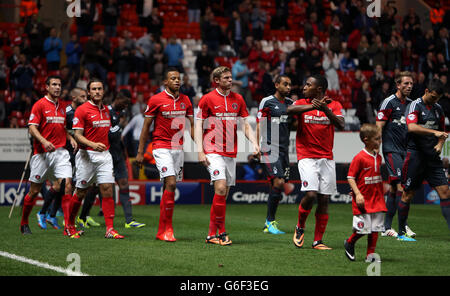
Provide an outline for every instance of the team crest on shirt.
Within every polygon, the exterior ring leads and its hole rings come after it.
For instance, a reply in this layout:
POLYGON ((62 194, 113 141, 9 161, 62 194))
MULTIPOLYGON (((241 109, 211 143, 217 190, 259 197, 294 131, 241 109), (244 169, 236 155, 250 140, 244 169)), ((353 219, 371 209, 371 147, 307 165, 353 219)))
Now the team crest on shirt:
POLYGON ((238 109, 238 104, 237 103, 233 103, 232 106, 233 109, 236 110, 238 109))
POLYGON ((41 176, 39 175, 35 175, 35 178, 38 180, 42 179, 41 178, 41 176))
POLYGON ((165 167, 162 167, 161 171, 164 173, 167 172, 167 167, 163 166, 165 167))
POLYGON ((181 103, 180 106, 181 109, 185 109, 186 107, 184 103, 181 103))
POLYGON ((308 182, 306 181, 307 180, 303 181, 302 185, 304 186, 302 187, 307 187, 308 186, 308 182))
POLYGON ((408 115, 408 119, 411 120, 411 121, 416 119, 416 115, 413 113, 412 113, 408 115))
POLYGON ((217 169, 213 171, 213 175, 216 176, 220 174, 219 169, 218 171, 217 169))
POLYGON ((86 185, 87 183, 87 181, 86 180, 82 180, 81 183, 82 185, 86 185))
POLYGON ((32 121, 35 117, 36 116, 32 113, 29 118, 29 121, 32 121))
POLYGON ((76 117, 74 117, 73 120, 73 125, 77 125, 79 123, 79 119, 76 117))

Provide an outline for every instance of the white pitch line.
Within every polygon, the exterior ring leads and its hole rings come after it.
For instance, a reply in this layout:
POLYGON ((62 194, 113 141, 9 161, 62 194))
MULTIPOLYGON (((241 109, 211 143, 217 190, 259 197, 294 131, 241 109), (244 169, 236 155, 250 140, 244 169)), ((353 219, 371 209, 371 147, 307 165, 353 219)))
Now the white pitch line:
POLYGON ((57 266, 53 266, 47 263, 45 263, 35 260, 31 259, 21 256, 2 251, 0 251, 0 256, 15 260, 47 269, 51 270, 68 275, 69 276, 90 276, 87 274, 85 274, 81 272, 78 272, 70 270, 57 266))

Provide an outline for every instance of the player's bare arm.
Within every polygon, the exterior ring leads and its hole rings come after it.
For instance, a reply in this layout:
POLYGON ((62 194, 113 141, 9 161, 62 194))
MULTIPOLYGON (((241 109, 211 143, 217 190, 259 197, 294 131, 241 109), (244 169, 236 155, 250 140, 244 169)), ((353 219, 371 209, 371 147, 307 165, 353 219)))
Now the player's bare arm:
POLYGON ((313 105, 311 104, 309 105, 292 105, 287 108, 287 113, 290 115, 300 114, 306 112, 310 111, 315 109, 313 105))
POLYGON ((244 133, 247 138, 253 145, 254 151, 254 155, 259 155, 260 151, 260 149, 257 138, 256 138, 252 128, 248 122, 247 118, 243 118, 244 129, 244 133))
POLYGON ((150 127, 154 119, 153 117, 146 117, 143 125, 140 137, 138 149, 136 159, 136 161, 140 168, 140 166, 142 166, 144 158, 144 152, 146 141, 147 143, 150 127))
POLYGON ((188 119, 190 124, 190 132, 191 138, 195 143, 195 136, 194 121, 194 117, 192 116, 187 116, 188 119))
POLYGON ((386 123, 386 121, 376 121, 376 125, 380 130, 384 130, 383 129, 386 123))
POLYGON ((204 120, 196 118, 198 119, 195 122, 194 134, 195 136, 195 142, 197 146, 198 152, 198 161, 203 165, 206 167, 210 165, 210 164, 203 150, 203 121, 204 120))
POLYGON ((55 151, 55 146, 49 141, 42 136, 38 129, 36 125, 31 125, 30 123, 29 128, 29 132, 31 136, 41 143, 46 151, 51 152, 55 151))
POLYGON ((76 140, 75 140, 70 132, 66 130, 66 136, 67 142, 68 140, 70 144, 74 150, 75 152, 78 148, 78 144, 76 140))
POLYGON ((79 129, 78 129, 76 130, 75 131, 75 138, 77 142, 81 144, 92 148, 93 150, 98 152, 102 152, 107 150, 107 147, 102 143, 96 143, 88 140, 83 134, 83 130, 79 129))
POLYGON ((410 123, 406 126, 408 126, 408 132, 417 133, 415 134, 424 135, 433 135, 438 138, 444 140, 448 138, 448 134, 446 132, 442 131, 435 130, 423 127, 416 123, 410 123))
POLYGON ((364 209, 364 197, 359 190, 356 183, 355 179, 351 178, 347 178, 348 182, 352 190, 355 195, 355 201, 357 205, 360 209, 364 209))

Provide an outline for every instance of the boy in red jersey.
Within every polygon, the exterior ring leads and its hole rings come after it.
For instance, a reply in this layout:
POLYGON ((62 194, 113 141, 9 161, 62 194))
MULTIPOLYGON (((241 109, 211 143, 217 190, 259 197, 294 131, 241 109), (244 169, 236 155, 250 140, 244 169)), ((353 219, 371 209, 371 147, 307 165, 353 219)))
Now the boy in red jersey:
POLYGON ((228 236, 225 230, 226 198, 229 192, 230 186, 235 185, 236 173, 237 137, 237 123, 239 118, 243 119, 243 127, 245 135, 253 145, 254 153, 259 155, 259 146, 253 131, 247 120, 248 113, 245 102, 241 95, 230 91, 233 83, 231 69, 221 66, 213 70, 212 75, 212 79, 217 85, 216 89, 204 95, 199 102, 199 110, 196 116, 195 131, 195 138, 197 146, 199 162, 203 164, 207 168, 214 186, 215 195, 211 206, 209 232, 205 242, 220 245, 231 245, 231 241, 228 236))
POLYGON ((90 185, 97 182, 102 198, 102 208, 104 215, 106 230, 105 238, 120 239, 125 238, 113 229, 113 223, 115 212, 115 203, 113 197, 113 185, 115 181, 113 174, 113 164, 112 157, 108 150, 110 146, 108 135, 111 125, 109 110, 102 102, 104 94, 103 81, 96 79, 92 79, 87 85, 89 100, 85 103, 76 109, 73 121, 73 128, 75 131, 75 138, 80 145, 80 149, 75 157, 76 171, 76 191, 72 199, 69 225, 74 225, 76 216, 90 185))
POLYGON ((315 214, 316 220, 313 249, 322 250, 332 249, 321 242, 328 222, 328 200, 330 195, 336 193, 336 178, 335 163, 333 159, 334 132, 336 128, 343 130, 345 125, 341 105, 338 101, 332 100, 325 96, 328 84, 326 79, 320 75, 315 75, 308 78, 303 89, 304 99, 297 100, 294 104, 288 107, 288 114, 297 114, 298 128, 297 127, 296 146, 299 172, 302 183, 302 191, 306 192, 299 205, 299 216, 293 239, 295 246, 302 248, 304 241, 304 231, 306 220, 317 198, 318 204, 315 214))
POLYGON ((160 173, 160 177, 163 182, 163 195, 160 202, 160 215, 158 231, 155 239, 171 242, 176 242, 173 231, 172 219, 174 210, 176 182, 182 180, 182 173, 184 160, 183 143, 183 137, 185 128, 186 116, 189 120, 191 137, 194 138, 194 125, 192 104, 187 96, 179 92, 181 84, 180 74, 178 70, 174 68, 169 68, 166 72, 164 80, 165 90, 151 97, 148 102, 147 108, 144 114, 145 119, 140 138, 138 152, 136 160, 141 166, 144 159, 145 145, 147 141, 151 124, 154 122, 155 126, 152 136, 153 154, 157 167, 160 173))
POLYGON ((381 142, 381 132, 380 128, 373 124, 364 124, 360 130, 360 135, 361 141, 365 144, 365 148, 354 157, 350 165, 347 178, 352 191, 353 229, 353 233, 348 239, 344 241, 345 253, 349 260, 354 261, 355 257, 354 247, 357 240, 366 234, 368 235, 368 241, 366 262, 371 262, 376 260, 374 254, 379 232, 384 231, 384 217, 387 210, 384 198, 383 183, 380 169, 381 169, 382 156, 378 153, 381 142))
MULTIPOLYGON (((71 184, 72 174, 69 152, 64 148, 67 139, 75 150, 77 147, 77 143, 67 131, 66 126, 65 108, 59 104, 59 98, 61 91, 61 78, 57 76, 49 76, 46 81, 46 85, 47 95, 35 103, 32 109, 29 120, 29 132, 34 139, 33 146, 33 155, 30 161, 30 190, 24 199, 20 230, 22 234, 32 234, 29 225, 29 216, 34 205, 35 199, 41 190, 43 183, 48 179, 54 181, 52 190, 56 192, 60 192, 60 187, 65 179, 65 189, 62 204, 67 206, 70 202, 72 188, 71 184)), ((78 235, 74 228, 70 228, 65 227, 64 233, 70 237, 78 235)), ((63 207, 64 215, 68 217, 68 207, 63 207)))

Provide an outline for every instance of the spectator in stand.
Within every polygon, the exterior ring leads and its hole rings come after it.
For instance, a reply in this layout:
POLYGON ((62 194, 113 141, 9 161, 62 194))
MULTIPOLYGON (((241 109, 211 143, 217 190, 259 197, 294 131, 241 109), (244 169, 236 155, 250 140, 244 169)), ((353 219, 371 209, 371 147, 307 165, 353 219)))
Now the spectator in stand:
MULTIPOLYGON (((73 73, 71 73, 69 66, 65 65, 60 69, 61 85, 61 99, 64 100, 69 94, 70 90, 72 90, 75 86, 77 80, 74 79, 73 73)), ((71 101, 71 98, 67 99, 71 101)))
POLYGON ((74 80, 77 81, 79 77, 80 73, 80 59, 83 53, 83 49, 81 44, 79 42, 76 34, 72 34, 71 37, 70 41, 68 42, 66 46, 65 51, 67 58, 67 65, 69 68, 72 76, 73 75, 74 76, 74 80))
POLYGON ((303 80, 299 80, 302 76, 297 72, 298 66, 296 65, 298 61, 294 58, 290 58, 292 59, 289 59, 289 66, 285 68, 285 73, 291 80, 291 95, 290 95, 293 100, 296 100, 295 97, 299 98, 303 95, 302 91, 303 84, 303 80))
POLYGON ((11 77, 13 88, 16 93, 16 102, 18 101, 22 93, 26 93, 30 97, 32 96, 33 84, 33 78, 36 73, 35 69, 31 65, 24 54, 20 54, 19 58, 19 62, 12 71, 11 77))
POLYGON ((145 101, 146 101, 146 98, 145 98, 143 93, 142 92, 138 92, 136 96, 136 102, 132 105, 131 110, 131 117, 132 117, 140 113, 143 113, 145 110, 147 105, 145 101))
POLYGON ((4 93, 2 92, 0 92, 0 127, 4 127, 5 126, 6 112, 6 105, 4 99, 4 93))
POLYGON ((383 11, 379 20, 379 33, 381 36, 383 44, 384 43, 388 43, 391 37, 393 28, 396 26, 396 22, 395 18, 397 13, 397 9, 394 7, 396 6, 389 3, 383 7, 383 11))
POLYGON ((329 44, 328 48, 333 51, 333 52, 338 53, 341 51, 342 47, 342 42, 344 39, 344 37, 342 33, 342 25, 337 15, 333 15, 332 20, 328 28, 329 40, 329 44))
POLYGON ((254 38, 252 35, 248 35, 245 39, 245 41, 241 48, 240 49, 240 54, 246 55, 249 56, 250 52, 253 47, 254 43, 254 38))
POLYGON ((119 36, 118 42, 118 46, 114 50, 113 57, 113 61, 114 69, 116 73, 116 79, 117 87, 128 85, 129 78, 129 74, 131 69, 132 60, 132 56, 130 51, 125 45, 125 39, 120 37, 119 36))
POLYGON ((276 40, 272 42, 272 51, 271 51, 267 54, 267 58, 271 65, 271 67, 274 67, 279 63, 280 59, 280 55, 284 52, 280 49, 279 42, 276 40))
POLYGON ((106 81, 107 75, 107 69, 104 65, 108 63, 109 57, 106 51, 104 50, 100 41, 100 32, 94 32, 93 36, 86 42, 84 50, 84 67, 88 69, 90 73, 93 77, 99 77, 102 81, 106 81))
POLYGON ((234 83, 238 90, 237 92, 242 95, 245 101, 247 108, 256 107, 256 103, 253 100, 251 91, 249 87, 249 80, 254 70, 250 70, 247 65, 248 57, 244 55, 240 55, 238 60, 233 64, 232 69, 232 78, 234 83))
POLYGON ((291 66, 290 63, 292 61, 294 66, 296 65, 296 61, 294 57, 292 60, 288 60, 287 59, 287 55, 285 52, 281 52, 279 60, 273 67, 271 63, 268 64, 272 67, 270 68, 276 69, 276 71, 277 75, 281 75, 285 74, 286 70, 287 67, 291 66))
POLYGON ((105 27, 105 31, 106 35, 108 38, 113 37, 115 37, 117 33, 117 26, 120 15, 120 8, 118 3, 117 0, 102 0, 102 18, 103 24, 105 27))
POLYGON ((317 37, 321 34, 319 33, 324 31, 323 24, 318 21, 318 17, 316 12, 312 12, 309 16, 305 24, 304 29, 304 33, 306 42, 312 41, 311 40, 315 37, 319 38, 317 37))
POLYGON ((388 81, 384 81, 381 86, 381 87, 376 89, 372 89, 371 93, 372 103, 374 107, 375 105, 377 109, 378 108, 385 98, 389 97, 393 92, 394 91, 392 86, 388 81))
POLYGON ((154 50, 152 55, 150 55, 149 63, 150 67, 149 73, 151 78, 153 78, 152 81, 153 85, 157 85, 159 86, 162 82, 163 74, 165 70, 167 62, 167 56, 164 52, 162 44, 160 42, 156 42, 154 45, 154 50))
POLYGON ((438 53, 436 56, 436 73, 440 78, 442 75, 447 76, 449 75, 449 63, 446 62, 445 59, 444 55, 442 53, 438 53))
POLYGON ((436 46, 435 50, 438 55, 439 53, 443 55, 446 62, 450 62, 450 46, 449 42, 450 42, 448 29, 444 27, 443 27, 439 30, 438 37, 436 40, 436 46))
POLYGON ((367 14, 366 7, 365 5, 361 5, 359 9, 359 12, 354 20, 354 28, 360 30, 361 34, 366 35, 373 34, 374 30, 376 24, 373 18, 369 17, 367 14))
POLYGON ((296 72, 299 75, 298 79, 302 84, 304 79, 306 68, 305 70, 306 54, 306 49, 301 46, 301 42, 300 40, 296 42, 295 43, 294 47, 295 46, 293 51, 288 55, 287 60, 291 60, 291 58, 295 58, 297 67, 296 72))
POLYGON ((427 81, 431 80, 433 77, 436 72, 437 74, 437 66, 435 62, 434 55, 432 51, 429 51, 427 54, 426 58, 423 62, 421 68, 421 69, 425 76, 427 81))
POLYGON ((34 15, 37 15, 39 12, 36 2, 37 1, 31 0, 21 0, 20 7, 20 15, 21 23, 25 23, 28 20, 34 15))
POLYGON ((339 68, 342 72, 353 71, 357 68, 356 67, 355 63, 350 55, 350 51, 348 50, 347 49, 344 53, 343 57, 341 59, 339 64, 339 68))
POLYGON ((346 36, 352 32, 353 28, 353 24, 352 20, 355 19, 350 16, 350 11, 347 7, 347 1, 345 0, 341 0, 337 9, 335 12, 339 19, 342 25, 342 32, 344 36, 346 36))
MULTIPOLYGON (((317 22, 322 22, 323 18, 324 20, 325 12, 323 6, 323 0, 308 0, 309 4, 306 9, 306 14, 309 16, 314 13, 315 14, 317 18, 317 22)), ((285 16, 287 20, 288 15, 286 13, 285 16)), ((289 1, 285 1, 283 2, 287 2, 289 1)))
POLYGON ((267 54, 263 51, 261 41, 257 40, 254 40, 254 45, 251 49, 248 56, 248 67, 251 69, 256 69, 258 66, 259 61, 262 60, 266 61, 267 59, 267 54))
POLYGON ((431 24, 432 24, 432 28, 435 34, 436 35, 437 35, 440 28, 442 27, 443 23, 443 19, 445 14, 445 10, 442 8, 441 1, 439 0, 434 2, 434 8, 430 9, 430 15, 429 13, 431 24))
POLYGON ((361 125, 365 123, 375 123, 375 112, 374 114, 375 107, 373 104, 370 92, 370 85, 368 81, 364 81, 362 85, 357 92, 356 103, 355 107, 356 109, 356 115, 359 120, 361 125))
POLYGON ((248 34, 249 36, 249 31, 248 24, 242 21, 241 17, 237 10, 232 11, 232 16, 228 24, 226 33, 228 38, 231 43, 236 54, 237 55, 239 54, 239 50, 243 44, 245 39, 248 34))
POLYGON ((52 71, 59 70, 60 64, 60 52, 62 48, 62 41, 59 37, 59 35, 56 30, 53 26, 50 30, 50 36, 45 39, 43 48, 46 57, 47 65, 47 69, 48 71, 52 71))
POLYGON ((190 0, 188 1, 187 1, 188 21, 190 23, 200 23, 201 11, 201 7, 203 3, 202 2, 204 1, 196 0, 190 0))
POLYGON ((359 63, 357 67, 364 71, 368 71, 372 69, 370 65, 370 55, 369 50, 370 46, 366 35, 362 35, 357 50, 357 58, 359 63))
POLYGON ((207 89, 209 88, 210 84, 210 74, 214 67, 214 57, 208 53, 208 45, 204 43, 201 47, 201 51, 197 55, 195 66, 197 74, 198 80, 198 84, 201 88, 203 93, 207 93, 207 89))
POLYGON ((423 72, 419 72, 416 76, 416 78, 414 82, 412 90, 410 94, 410 98, 414 100, 414 99, 422 97, 425 92, 425 90, 427 86, 425 76, 423 72))
POLYGON ((339 77, 337 71, 339 69, 340 65, 338 55, 331 50, 327 50, 322 63, 323 68, 325 72, 325 77, 328 81, 328 90, 340 90, 339 79, 339 77))
POLYGON ((219 48, 219 46, 223 37, 222 29, 218 23, 213 12, 211 10, 205 14, 204 20, 202 26, 202 37, 203 43, 207 45, 212 52, 216 52, 219 48))
POLYGON ((136 71, 137 73, 147 72, 148 66, 148 61, 151 54, 152 54, 154 43, 152 34, 145 34, 137 40, 135 45, 136 47, 135 59, 136 71))
POLYGON ((265 10, 261 8, 261 5, 260 0, 256 0, 254 3, 253 11, 252 9, 250 20, 251 20, 252 36, 257 40, 262 40, 264 35, 264 27, 267 21, 267 17, 266 12, 265 10))
POLYGON ((94 30, 93 31, 94 24, 98 19, 98 11, 96 7, 95 2, 91 0, 80 0, 81 17, 76 17, 77 31, 78 37, 87 36, 93 36, 94 30))
POLYGON ((392 34, 389 42, 386 47, 386 70, 389 71, 393 71, 396 69, 401 67, 401 50, 399 44, 399 42, 396 35, 392 34))
POLYGON ((25 32, 29 39, 30 40, 31 58, 37 57, 41 57, 43 52, 43 48, 44 38, 43 34, 44 32, 44 27, 38 18, 38 14, 33 14, 32 16, 26 24, 25 27, 25 32))
POLYGON ((122 132, 122 139, 125 139, 130 131, 132 132, 132 138, 131 143, 133 155, 129 155, 134 158, 137 154, 139 143, 140 136, 144 122, 145 119, 143 113, 144 115, 145 108, 141 109, 139 113, 135 114, 125 127, 122 132))
POLYGON ((248 181, 262 180, 264 176, 264 173, 259 161, 257 157, 256 159, 253 154, 249 154, 248 157, 248 162, 244 165, 243 166, 243 171, 244 175, 243 175, 242 179, 248 181))
POLYGON ((196 95, 196 92, 189 79, 189 75, 185 74, 183 76, 183 82, 180 88, 180 93, 181 93, 187 96, 191 102, 191 104, 193 104, 193 100, 196 95))
POLYGON ((5 90, 8 88, 7 80, 9 71, 9 69, 6 63, 6 59, 4 53, 4 51, 0 49, 0 91, 5 90))
POLYGON ((406 40, 416 40, 416 37, 420 35, 422 30, 421 29, 421 23, 420 19, 416 13, 415 14, 415 10, 412 6, 410 9, 409 7, 408 14, 403 18, 402 31, 402 37, 406 40))
POLYGON ((428 29, 424 35, 420 35, 417 39, 414 46, 415 50, 419 56, 419 67, 418 72, 422 71, 421 70, 422 64, 425 60, 428 52, 436 50, 435 49, 435 42, 434 33, 432 29, 428 29))
POLYGON ((274 80, 274 75, 275 71, 272 71, 271 68, 270 63, 266 61, 261 61, 259 62, 259 66, 257 74, 255 78, 256 89, 256 93, 258 94, 263 98, 271 95, 276 92, 275 87, 273 80, 274 80))
POLYGON ((164 26, 164 22, 162 18, 160 17, 158 8, 157 7, 153 7, 151 11, 151 13, 147 18, 146 20, 147 32, 152 34, 155 38, 155 40, 159 40, 159 39, 162 34, 162 29, 164 26))
POLYGON ((318 74, 322 71, 322 66, 321 59, 320 50, 316 48, 313 48, 307 56, 306 61, 306 66, 309 73, 307 76, 318 74))
POLYGON ((369 49, 369 53, 371 57, 372 61, 372 65, 381 65, 384 69, 386 63, 385 59, 385 55, 386 51, 380 35, 378 33, 374 38, 373 42, 369 49))
MULTIPOLYGON (((384 72, 383 67, 379 64, 375 66, 374 74, 370 77, 369 81, 371 90, 371 97, 373 97, 376 92, 381 90, 385 81, 389 86, 391 83, 388 76, 384 74, 384 72)), ((388 87, 388 92, 390 89, 390 87, 388 87)), ((388 96, 384 97, 385 98, 388 96)))
POLYGON ((184 68, 182 62, 184 57, 184 53, 182 47, 176 40, 176 37, 177 36, 173 35, 169 38, 169 42, 166 46, 164 52, 167 56, 168 60, 167 61, 167 65, 168 67, 172 67, 177 69, 179 73, 184 73, 184 68))
POLYGON ((402 50, 402 55, 401 60, 402 66, 401 68, 406 71, 415 72, 418 70, 419 57, 414 51, 413 44, 411 40, 407 40, 409 41, 406 41, 405 45, 402 50))
POLYGON ((76 87, 85 90, 87 90, 87 85, 91 78, 91 75, 89 69, 85 67, 83 70, 82 74, 76 83, 76 87))

